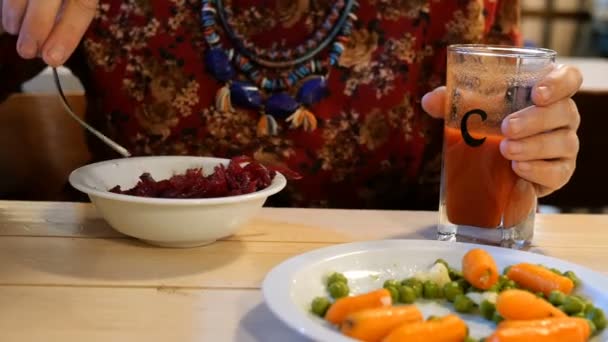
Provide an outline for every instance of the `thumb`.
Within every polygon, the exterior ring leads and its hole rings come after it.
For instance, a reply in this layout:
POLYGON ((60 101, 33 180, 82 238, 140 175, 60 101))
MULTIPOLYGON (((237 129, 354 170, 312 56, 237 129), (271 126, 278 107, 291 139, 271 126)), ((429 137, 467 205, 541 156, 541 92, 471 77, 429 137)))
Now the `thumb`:
POLYGON ((445 116, 446 92, 446 87, 442 86, 437 88, 431 92, 428 93, 423 97, 421 102, 423 110, 433 117, 439 119, 443 119, 445 116))

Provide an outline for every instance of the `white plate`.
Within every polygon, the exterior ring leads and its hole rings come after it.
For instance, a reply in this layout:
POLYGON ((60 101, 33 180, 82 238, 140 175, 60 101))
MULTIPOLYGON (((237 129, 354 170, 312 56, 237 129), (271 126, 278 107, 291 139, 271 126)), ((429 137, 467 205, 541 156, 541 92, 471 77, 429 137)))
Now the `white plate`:
MULTIPOLYGON (((582 285, 576 292, 592 300, 595 305, 608 313, 608 278, 587 268, 557 259, 533 253, 504 248, 463 243, 422 240, 384 240, 337 245, 313 251, 292 258, 275 267, 265 278, 263 284, 263 292, 264 298, 271 311, 281 320, 294 330, 307 337, 317 341, 354 341, 342 335, 323 321, 308 312, 309 305, 315 296, 327 296, 323 282, 323 276, 333 271, 345 273, 349 281, 352 293, 361 293, 382 287, 383 283, 386 279, 403 279, 420 270, 427 270, 437 258, 442 258, 459 270, 463 255, 472 248, 483 248, 492 254, 501 270, 506 266, 521 262, 538 263, 564 271, 573 270, 582 281, 582 285)), ((487 337, 493 331, 494 325, 478 316, 470 315, 461 315, 467 322, 474 338, 487 337)), ((450 312, 449 306, 434 304, 418 305, 425 315, 440 315, 450 312)), ((595 341, 608 341, 608 332, 604 331, 595 341)))

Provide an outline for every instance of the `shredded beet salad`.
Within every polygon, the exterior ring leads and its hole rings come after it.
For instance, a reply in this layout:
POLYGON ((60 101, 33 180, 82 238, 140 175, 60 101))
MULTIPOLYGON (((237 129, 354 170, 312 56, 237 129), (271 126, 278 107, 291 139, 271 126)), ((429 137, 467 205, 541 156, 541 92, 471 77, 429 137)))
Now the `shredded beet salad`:
POLYGON ((154 180, 149 173, 142 174, 136 186, 127 190, 122 190, 120 186, 116 186, 108 191, 115 193, 142 197, 190 199, 211 198, 232 196, 250 193, 261 190, 269 186, 276 175, 276 171, 265 167, 254 161, 248 161, 247 166, 241 166, 243 158, 236 158, 231 160, 227 168, 223 165, 216 166, 212 174, 205 176, 201 168, 188 169, 184 174, 176 174, 169 179, 158 181, 154 180))

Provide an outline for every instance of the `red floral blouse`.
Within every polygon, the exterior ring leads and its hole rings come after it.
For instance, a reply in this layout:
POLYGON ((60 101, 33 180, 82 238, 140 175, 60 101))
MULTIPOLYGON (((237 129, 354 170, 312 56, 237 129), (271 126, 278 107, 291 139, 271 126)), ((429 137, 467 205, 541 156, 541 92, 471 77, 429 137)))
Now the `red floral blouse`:
MULTIPOLYGON (((224 110, 216 107, 215 95, 222 85, 211 76, 204 63, 204 53, 207 48, 201 20, 201 0, 102 0, 96 17, 82 42, 80 51, 67 63, 85 84, 89 104, 88 120, 137 155, 207 155, 227 157, 246 154, 269 163, 280 163, 304 175, 301 180, 291 181, 285 191, 269 200, 268 205, 322 207, 435 209, 438 201, 442 122, 431 119, 421 110, 420 99, 428 91, 444 83, 447 45, 455 43, 495 43, 518 44, 519 0, 361 0, 352 34, 336 66, 331 69, 328 79, 329 95, 310 109, 319 122, 315 131, 290 128, 288 123, 280 121, 277 135, 261 135, 256 132, 260 113, 244 109, 224 110)), ((281 50, 296 46, 306 40, 326 18, 334 0, 233 0, 224 2, 232 7, 235 29, 259 46, 281 50)), ((91 148, 99 159, 118 157, 90 138, 91 148)), ((219 27, 219 32, 225 46, 230 47, 231 42, 219 27)))

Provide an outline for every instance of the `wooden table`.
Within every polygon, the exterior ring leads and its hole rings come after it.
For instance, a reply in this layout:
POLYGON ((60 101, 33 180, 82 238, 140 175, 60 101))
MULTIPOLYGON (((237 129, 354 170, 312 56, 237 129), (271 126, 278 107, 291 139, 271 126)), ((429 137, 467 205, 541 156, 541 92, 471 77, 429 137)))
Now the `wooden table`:
MULTIPOLYGON (((166 249, 150 247, 116 233, 100 218, 93 207, 87 204, 40 202, 0 202, 0 341, 233 341, 305 341, 275 318, 264 304, 260 290, 261 281, 270 269, 289 257, 332 244, 361 240, 393 238, 418 239, 433 238, 437 214, 432 212, 360 211, 294 209, 263 209, 260 215, 235 236, 206 247, 190 249, 166 249)), ((537 232, 532 251, 576 262, 601 272, 608 273, 608 216, 598 215, 540 215, 537 221, 537 232)))

